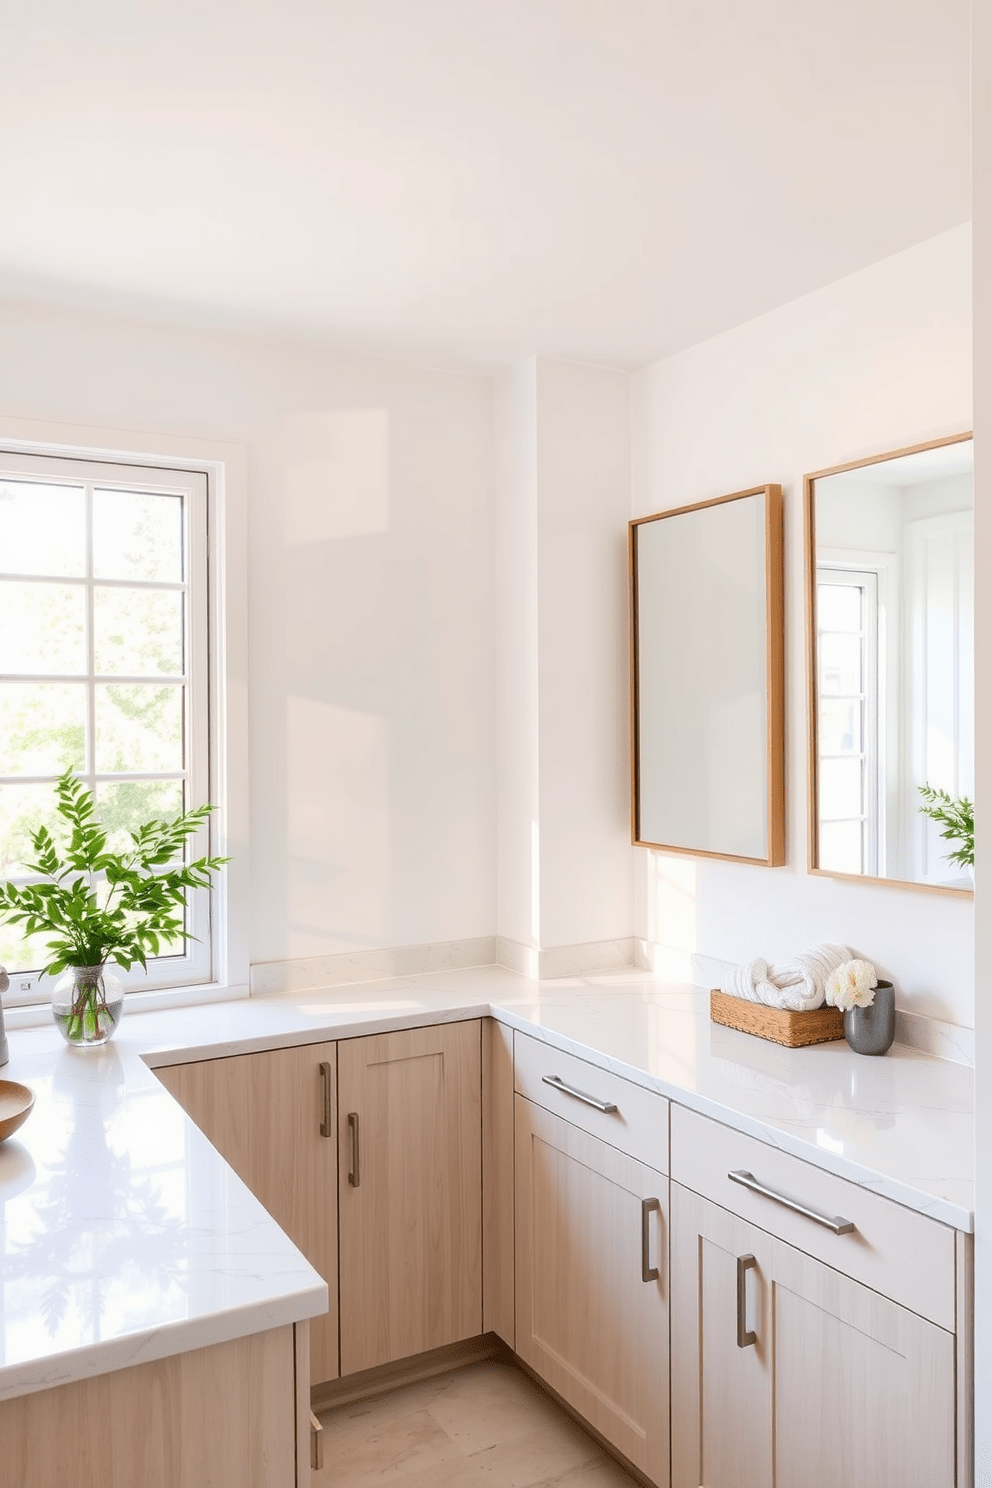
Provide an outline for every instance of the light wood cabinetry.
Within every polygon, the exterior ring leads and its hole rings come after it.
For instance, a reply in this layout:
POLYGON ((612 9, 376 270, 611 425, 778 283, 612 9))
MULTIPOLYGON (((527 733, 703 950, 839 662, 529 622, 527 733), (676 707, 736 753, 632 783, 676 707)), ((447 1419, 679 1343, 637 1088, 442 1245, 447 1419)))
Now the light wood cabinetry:
POLYGON ((676 1105, 672 1112, 672 1179, 948 1330, 955 1329, 955 1232, 946 1226, 746 1134, 676 1105), (841 1218, 852 1227, 840 1233, 810 1219, 803 1209, 841 1218), (757 1182, 758 1189, 748 1189, 741 1181, 742 1172, 757 1182), (758 1188, 795 1202, 792 1208, 758 1188))
POLYGON ((666 1485, 669 1474, 668 1305, 668 1177, 518 1094, 515 1104, 515 1163, 516 1349, 522 1359, 653 1482, 666 1485))
MULTIPOLYGON (((744 1133, 674 1104, 633 1081, 491 1020, 475 1020, 163 1068, 160 1077, 329 1284, 330 1312, 309 1324, 314 1383, 360 1374, 496 1331, 537 1375, 652 1482, 674 1488, 871 1488, 898 1483, 967 1488, 972 1450, 970 1237, 744 1133)), ((297 1437, 309 1435, 309 1417, 298 1400, 297 1437)))
POLYGON ((154 1069, 156 1076, 243 1181, 250 1187, 249 1176, 251 1171, 248 1114, 250 1107, 250 1060, 260 1056, 238 1056, 197 1061, 154 1069))
POLYGON ((723 1208, 672 1183, 672 1488, 790 1488, 801 1483, 806 1488, 878 1488, 881 1484, 924 1483, 930 1488, 951 1488, 955 1481, 954 1336, 945 1330, 723 1208))
POLYGON ((495 1332, 510 1348, 514 1348, 514 1068, 512 1031, 490 1017, 482 1021, 483 1163, 483 1325, 485 1332, 495 1332))
POLYGON ((479 1335, 482 1331, 482 1197, 481 1022, 476 1020, 340 1041, 338 1047, 339 1107, 340 1337, 343 1376, 479 1335))
POLYGON ((328 1042, 159 1068, 155 1073, 328 1284, 329 1308, 326 1314, 310 1321, 311 1377, 314 1384, 338 1378, 336 1045, 328 1042))
POLYGON ((20 1488, 139 1488, 174 1488, 178 1485, 211 1485, 216 1488, 304 1488, 310 1477, 308 1442, 299 1436, 298 1421, 308 1406, 309 1383, 305 1370, 295 1370, 294 1326, 289 1326, 123 1369, 0 1402, 1 1479, 20 1488))
POLYGON ((669 1172, 669 1103, 666 1098, 623 1077, 527 1035, 514 1032, 514 1087, 515 1091, 660 1172, 669 1172))

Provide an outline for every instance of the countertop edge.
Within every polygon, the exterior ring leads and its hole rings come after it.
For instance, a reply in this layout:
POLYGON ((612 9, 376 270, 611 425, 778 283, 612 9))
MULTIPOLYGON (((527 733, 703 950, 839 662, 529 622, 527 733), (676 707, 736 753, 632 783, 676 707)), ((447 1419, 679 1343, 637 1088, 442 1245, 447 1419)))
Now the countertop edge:
POLYGON ((196 1319, 183 1319, 79 1348, 51 1354, 0 1369, 0 1402, 200 1349, 255 1335, 322 1315, 328 1308, 328 1290, 325 1282, 319 1286, 300 1289, 249 1307, 234 1308, 196 1319))
POLYGON ((891 1176, 818 1146, 711 1098, 703 1096, 556 1031, 537 1025, 512 1008, 492 1000, 454 1003, 446 1007, 381 1014, 348 1015, 300 1030, 277 1033, 260 1033, 198 1045, 161 1043, 141 1053, 148 1068, 258 1052, 484 1017, 490 1017, 513 1030, 574 1055, 738 1131, 754 1137, 789 1154, 957 1230, 974 1233, 974 1210, 924 1191, 891 1176))
MULTIPOLYGON (((974 1211, 812 1143, 809 1139, 767 1123, 717 1099, 703 1095, 539 1023, 520 1006, 488 996, 474 996, 467 991, 439 998, 437 1005, 396 1006, 379 1010, 356 1007, 308 1007, 306 1026, 280 1027, 279 1022, 292 1022, 293 1013, 276 1014, 271 1025, 240 1036, 226 1029, 224 1038, 209 1029, 201 1042, 184 1038, 135 1027, 130 1052, 151 1072, 161 1067, 489 1017, 505 1027, 567 1053, 848 1181, 955 1230, 974 1233, 974 1211)), ((153 1324, 111 1339, 0 1366, 0 1401, 261 1332, 321 1315, 327 1308, 327 1285, 308 1267, 317 1284, 300 1279, 283 1293, 198 1316, 153 1324)), ((253 1200, 288 1244, 292 1244, 257 1199, 253 1200)), ((256 999, 278 1010, 281 997, 256 999)), ((212 1149, 216 1162, 233 1174, 221 1155, 212 1149)))
POLYGON ((934 1195, 930 1195, 899 1180, 819 1147, 710 1098, 703 1096, 556 1032, 535 1025, 508 1010, 492 1005, 491 1016, 506 1026, 579 1058, 663 1096, 678 1104, 717 1121, 824 1170, 955 1229, 968 1233, 974 1233, 974 1212, 934 1195))

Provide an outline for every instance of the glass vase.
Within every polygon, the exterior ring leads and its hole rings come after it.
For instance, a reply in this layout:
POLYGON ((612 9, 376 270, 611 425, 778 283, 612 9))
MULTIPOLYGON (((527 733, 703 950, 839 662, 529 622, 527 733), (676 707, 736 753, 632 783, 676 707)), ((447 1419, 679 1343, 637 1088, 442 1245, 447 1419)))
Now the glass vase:
POLYGON ((101 965, 68 968, 55 985, 52 994, 52 1009, 55 1022, 67 1043, 74 1047, 95 1047, 106 1043, 112 1036, 120 1020, 123 1008, 124 989, 118 977, 101 965))

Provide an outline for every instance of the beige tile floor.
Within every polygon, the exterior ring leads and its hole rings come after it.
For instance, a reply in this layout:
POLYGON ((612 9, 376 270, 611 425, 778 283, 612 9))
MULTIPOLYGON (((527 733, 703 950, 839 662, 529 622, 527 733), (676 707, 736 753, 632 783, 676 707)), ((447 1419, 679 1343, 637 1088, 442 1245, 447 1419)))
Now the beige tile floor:
POLYGON ((313 1475, 314 1488, 437 1488, 608 1488, 635 1488, 635 1481, 529 1379, 511 1365, 492 1360, 419 1382, 371 1400, 339 1407, 324 1413, 324 1469, 313 1475))

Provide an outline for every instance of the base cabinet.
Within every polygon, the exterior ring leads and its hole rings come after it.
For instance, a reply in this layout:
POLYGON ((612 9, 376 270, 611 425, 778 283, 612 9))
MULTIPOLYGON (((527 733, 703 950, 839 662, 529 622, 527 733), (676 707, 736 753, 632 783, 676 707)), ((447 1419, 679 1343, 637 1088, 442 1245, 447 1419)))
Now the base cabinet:
POLYGON ((928 1488, 953 1488, 955 1481, 955 1336, 674 1182, 672 1186, 672 1488, 837 1488, 878 1488, 884 1484, 926 1484, 928 1488))
POLYGON ((314 1384, 338 1378, 336 1044, 309 1045, 158 1068, 157 1076, 328 1284, 329 1312, 310 1321, 311 1378, 314 1384))
POLYGON ((967 1488, 971 1479, 970 1247, 945 1227, 776 1149, 519 1032, 496 1047, 479 1019, 174 1066, 156 1073, 329 1284, 330 1312, 310 1323, 311 1377, 317 1385, 498 1331, 532 1370, 652 1483, 673 1488, 879 1488, 890 1483, 967 1488), (808 1208, 851 1219, 839 1242, 808 1208), (488 1252, 484 1311, 483 1214, 488 1252), (740 1186, 753 1170, 765 1186, 740 1186), (483 1070, 489 1119, 483 1125, 483 1070))
POLYGON ((482 1147, 481 1022, 476 1020, 340 1041, 338 1046, 339 1110, 340 1333, 341 1375, 349 1375, 480 1335, 482 1331, 482 1147))
POLYGON ((300 1488, 310 1479, 308 1435, 299 1426, 308 1424, 309 1382, 305 1369, 296 1368, 294 1326, 289 1326, 164 1358, 0 1402, 1 1482, 23 1488, 175 1488, 179 1485, 209 1485, 213 1488, 300 1488))
POLYGON ((668 1283, 668 1178, 523 1097, 515 1097, 515 1200, 516 1348, 522 1359, 624 1456, 660 1486, 669 1480, 668 1283))

